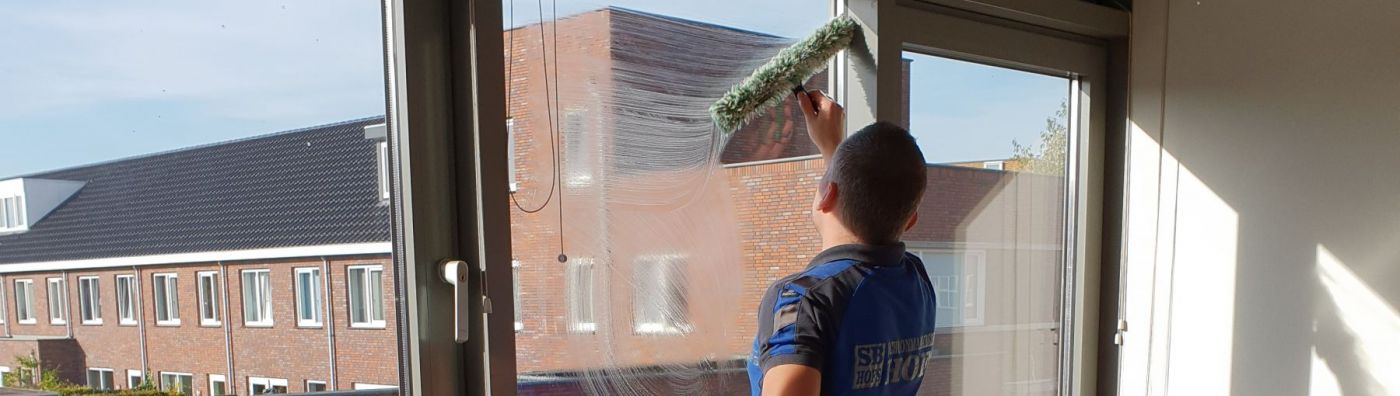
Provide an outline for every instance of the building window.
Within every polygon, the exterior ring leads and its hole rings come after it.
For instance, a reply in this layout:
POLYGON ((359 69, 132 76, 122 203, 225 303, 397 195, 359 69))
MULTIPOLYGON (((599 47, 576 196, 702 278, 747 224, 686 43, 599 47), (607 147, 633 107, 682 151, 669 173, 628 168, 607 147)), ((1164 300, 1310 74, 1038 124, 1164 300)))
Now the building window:
POLYGON ((387 140, 376 143, 376 148, 378 191, 380 200, 388 200, 390 197, 390 167, 388 145, 387 140))
POLYGON ((66 324, 66 290, 64 278, 48 278, 48 305, 50 316, 50 323, 58 325, 66 324))
POLYGON ((102 324, 100 297, 99 277, 94 276, 79 278, 80 310, 82 324, 89 325, 98 325, 102 324))
POLYGON ((119 317, 119 324, 126 325, 132 325, 136 324, 134 305, 135 300, 134 293, 136 289, 134 282, 134 276, 130 275, 120 275, 116 277, 116 300, 119 317))
POLYGON ((306 392, 322 392, 327 391, 327 386, 326 382, 322 381, 307 380, 305 383, 306 392))
POLYGON ((176 326, 180 325, 178 294, 178 275, 173 273, 153 274, 153 291, 155 303, 155 312, 157 325, 169 325, 176 326))
POLYGON ((178 392, 184 395, 193 395, 192 381, 193 377, 192 374, 184 373, 162 372, 160 375, 160 389, 169 392, 178 392))
POLYGON ((675 334, 688 332, 690 328, 688 317, 688 301, 685 272, 687 267, 684 259, 681 255, 668 254, 664 255, 651 255, 639 257, 634 261, 634 322, 636 332, 642 334, 675 334))
POLYGON ((11 368, 7 366, 0 366, 0 387, 6 387, 6 377, 8 377, 11 372, 11 368))
POLYGON ((17 318, 18 322, 22 324, 34 324, 36 322, 33 310, 33 281, 28 279, 15 281, 15 298, 17 318))
POLYGON ((516 260, 512 260, 512 288, 514 316, 514 330, 518 332, 524 330, 520 276, 521 261, 516 260))
POLYGON ((211 271, 197 273, 198 296, 200 311, 200 324, 206 326, 217 326, 221 325, 220 301, 220 286, 218 280, 218 272, 211 271))
POLYGON ((942 249, 910 249, 909 251, 921 259, 927 271, 937 299, 936 326, 943 327, 979 326, 984 323, 985 252, 979 251, 951 250, 942 249))
POLYGON ((113 389, 114 378, 112 369, 92 368, 87 369, 87 386, 95 390, 109 390, 113 389))
POLYGON ((570 330, 576 332, 596 332, 596 324, 594 312, 595 296, 595 267, 593 258, 570 258, 566 264, 565 278, 569 325, 570 330))
POLYGON ((254 377, 249 377, 249 384, 250 394, 254 395, 265 394, 282 394, 287 393, 287 387, 288 381, 285 379, 254 377))
POLYGON ((127 389, 134 389, 139 387, 145 383, 145 377, 143 372, 139 370, 132 370, 128 369, 127 372, 127 389))
POLYGON ((383 273, 382 266, 352 266, 348 268, 348 294, 352 327, 384 327, 383 291, 382 282, 383 273))
POLYGON ((514 192, 518 191, 517 166, 516 162, 517 158, 517 149, 515 139, 514 123, 514 118, 507 118, 505 123, 507 135, 507 155, 508 177, 508 187, 510 192, 514 192))
POLYGON ((309 326, 313 327, 321 325, 321 316, 320 273, 320 268, 296 268, 295 272, 296 280, 296 305, 298 326, 309 326))
POLYGON ((273 325, 272 310, 270 291, 270 270, 264 269, 242 271, 242 291, 245 326, 268 327, 273 325))
POLYGON ((22 196, 14 196, 10 197, 0 198, 0 230, 6 230, 22 228, 26 225, 25 213, 22 196))
POLYGON ((224 375, 214 374, 209 374, 209 392, 210 396, 225 396, 227 393, 226 377, 224 375))
POLYGON ((995 170, 1004 170, 1004 161, 986 161, 982 163, 984 169, 995 170))
POLYGON ((572 186, 586 186, 592 182, 594 175, 594 170, 592 164, 593 158, 599 154, 592 152, 592 139, 591 132, 586 126, 585 113, 581 111, 567 111, 565 115, 561 131, 564 141, 563 164, 566 171, 566 182, 572 186))

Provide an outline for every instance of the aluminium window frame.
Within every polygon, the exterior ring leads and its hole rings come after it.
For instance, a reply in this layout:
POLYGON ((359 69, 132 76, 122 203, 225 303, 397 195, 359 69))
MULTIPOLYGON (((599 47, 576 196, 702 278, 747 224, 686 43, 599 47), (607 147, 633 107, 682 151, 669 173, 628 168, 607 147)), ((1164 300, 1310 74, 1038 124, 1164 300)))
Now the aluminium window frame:
POLYGON ((194 376, 192 373, 182 372, 177 372, 163 371, 158 373, 157 389, 164 390, 168 390, 167 385, 165 380, 167 376, 175 377, 178 383, 179 377, 188 377, 192 392, 194 389, 194 376))
POLYGON ((310 388, 312 384, 317 384, 321 385, 324 389, 320 391, 314 391, 315 392, 322 392, 329 391, 329 389, 327 381, 319 380, 312 380, 308 379, 303 383, 305 391, 309 393, 313 392, 310 388))
POLYGON ((221 305, 221 289, 219 271, 200 271, 196 273, 196 289, 200 326, 211 327, 215 327, 222 326, 221 305), (207 303, 211 310, 207 318, 205 309, 207 303), (206 291, 205 279, 209 279, 209 289, 206 291))
POLYGON ((100 296, 100 276, 80 276, 77 278, 79 283, 80 323, 83 325, 103 325, 103 317, 101 311, 102 306, 100 296), (88 313, 91 313, 91 318, 88 317, 88 313), (87 283, 91 283, 91 285, 84 285, 87 283))
POLYGON ((226 378, 224 374, 208 374, 207 382, 210 396, 223 396, 221 395, 214 395, 214 385, 216 382, 224 384, 224 391, 223 395, 229 395, 228 388, 228 383, 226 378))
POLYGON ((253 386, 258 383, 259 383, 266 387, 271 387, 280 386, 290 391, 289 380, 281 378, 263 377, 249 376, 247 380, 249 394, 253 394, 253 386))
POLYGON ((87 379, 87 386, 95 390, 115 390, 115 371, 110 368, 100 368, 90 367, 86 369, 87 379), (109 377, 107 386, 103 387, 97 386, 92 384, 92 372, 98 372, 99 383, 102 379, 100 373, 107 373, 108 377, 109 377))
POLYGON ((132 369, 127 369, 126 372, 126 382, 129 389, 133 389, 143 384, 146 380, 144 372, 140 370, 132 369), (134 382, 130 381, 134 378, 138 378, 140 380, 138 382, 134 382))

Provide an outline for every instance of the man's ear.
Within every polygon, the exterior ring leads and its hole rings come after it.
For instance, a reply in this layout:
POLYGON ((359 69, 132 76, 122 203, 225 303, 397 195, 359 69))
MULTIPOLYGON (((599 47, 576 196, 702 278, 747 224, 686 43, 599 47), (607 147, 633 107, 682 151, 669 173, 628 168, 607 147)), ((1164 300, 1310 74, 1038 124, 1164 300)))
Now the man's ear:
POLYGON ((915 211, 908 221, 904 228, 906 232, 913 228, 917 224, 918 218, 918 213, 919 212, 915 211))
POLYGON ((836 183, 828 182, 822 185, 819 197, 817 202, 816 209, 824 213, 831 213, 835 208, 837 203, 837 199, 839 195, 839 188, 836 183))

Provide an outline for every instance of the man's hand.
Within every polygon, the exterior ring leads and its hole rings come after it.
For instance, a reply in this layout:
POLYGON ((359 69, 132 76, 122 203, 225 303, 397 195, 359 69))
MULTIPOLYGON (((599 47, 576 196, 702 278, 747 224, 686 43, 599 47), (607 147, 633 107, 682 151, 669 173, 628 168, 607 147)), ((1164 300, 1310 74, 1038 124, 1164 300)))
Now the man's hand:
POLYGON ((821 153, 823 158, 829 161, 843 138, 844 122, 845 113, 842 107, 820 91, 809 93, 804 91, 797 94, 798 101, 806 122, 809 136, 821 153))
POLYGON ((782 364, 771 368, 765 372, 762 385, 762 396, 813 396, 820 394, 821 382, 821 372, 814 368, 795 364, 782 364))

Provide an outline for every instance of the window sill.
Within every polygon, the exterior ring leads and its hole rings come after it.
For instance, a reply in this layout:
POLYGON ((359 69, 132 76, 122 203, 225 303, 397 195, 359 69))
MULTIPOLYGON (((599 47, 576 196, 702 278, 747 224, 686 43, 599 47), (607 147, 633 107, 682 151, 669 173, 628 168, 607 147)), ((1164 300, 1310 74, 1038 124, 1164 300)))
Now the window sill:
POLYGON ((323 324, 319 323, 298 323, 296 327, 298 328, 311 329, 316 329, 323 328, 323 324))
POLYGON ((383 329, 386 327, 384 323, 364 323, 358 324, 352 323, 350 328, 355 329, 383 329))
POLYGON ((20 320, 16 322, 21 325, 36 325, 38 321, 32 320, 20 320))
POLYGON ((244 325, 245 328, 270 328, 274 327, 274 323, 270 322, 245 322, 244 325))
POLYGON ((51 325, 67 325, 67 322, 62 320, 56 321, 51 320, 49 323, 51 325))
POLYGON ((120 326, 130 326, 135 327, 133 326, 138 326, 138 323, 134 321, 121 321, 117 324, 120 326))
POLYGON ((157 327, 178 327, 182 324, 178 321, 169 321, 163 322, 157 321, 156 324, 157 327))
POLYGON ((657 324, 643 324, 634 328, 634 334, 641 335, 661 335, 665 336, 682 335, 690 333, 692 329, 688 326, 681 327, 671 326, 664 326, 657 324))
POLYGON ((597 326, 596 323, 580 323, 570 326, 569 332, 575 334, 595 334, 597 330, 597 326))
POLYGON ((81 324, 85 326, 99 326, 103 325, 104 322, 101 320, 97 320, 93 321, 82 321, 81 324))
POLYGON ((222 327, 222 323, 220 322, 201 322, 199 327, 212 328, 217 328, 222 327))

